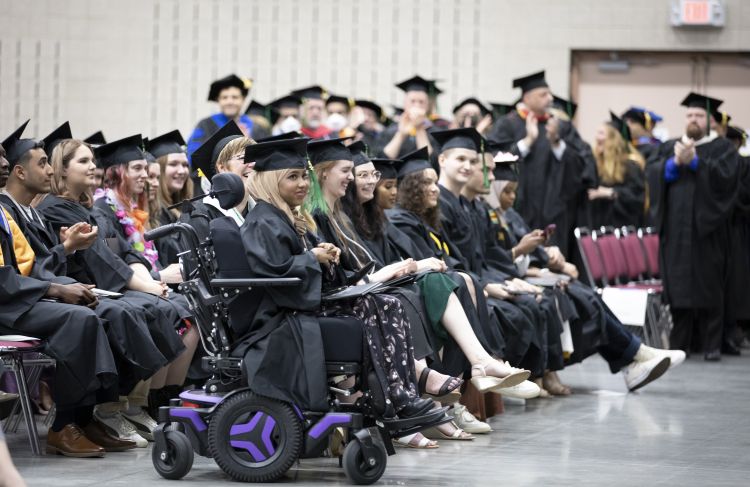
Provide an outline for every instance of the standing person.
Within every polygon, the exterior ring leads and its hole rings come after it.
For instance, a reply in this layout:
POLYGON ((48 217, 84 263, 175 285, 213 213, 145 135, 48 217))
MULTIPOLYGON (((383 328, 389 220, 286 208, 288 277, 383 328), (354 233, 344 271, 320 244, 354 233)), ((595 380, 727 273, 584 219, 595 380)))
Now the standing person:
POLYGON ((301 99, 295 96, 290 95, 286 95, 271 102, 269 105, 271 109, 271 121, 273 125, 271 129, 271 136, 281 135, 281 134, 300 131, 302 127, 300 111, 301 99))
POLYGON ((645 177, 644 172, 645 162, 642 156, 630 143, 631 134, 625 122, 610 111, 611 120, 598 128, 596 135, 596 144, 594 152, 596 158, 598 178, 601 185, 595 189, 588 189, 588 196, 591 207, 591 228, 598 228, 602 226, 612 226, 618 228, 624 226, 639 227, 643 224, 645 204, 645 177))
POLYGON ((459 128, 474 127, 482 135, 492 127, 492 111, 476 98, 471 97, 463 100, 453 107, 453 120, 450 128, 459 128))
POLYGON ((230 121, 234 121, 240 128, 243 134, 249 137, 253 136, 254 125, 252 119, 242 112, 243 107, 252 85, 252 80, 232 74, 211 83, 207 101, 216 102, 219 106, 220 112, 199 121, 188 140, 187 150, 188 158, 192 158, 192 153, 213 134, 230 121))
POLYGON ((520 172, 517 208, 526 221, 534 228, 544 228, 551 224, 556 224, 556 231, 553 237, 554 242, 567 258, 573 248, 573 230, 576 225, 580 202, 587 187, 595 183, 583 177, 593 171, 586 169, 593 159, 574 127, 549 115, 549 110, 554 100, 545 78, 546 74, 542 71, 513 80, 513 87, 522 89, 522 97, 515 110, 496 122, 488 138, 497 142, 509 139, 516 141, 511 151, 524 159, 520 172))
POLYGON ((387 121, 382 107, 376 103, 368 100, 359 99, 355 101, 355 108, 352 109, 352 125, 356 125, 357 131, 362 135, 361 140, 369 147, 374 147, 378 137, 385 129, 384 123, 387 121))
POLYGON ((265 105, 253 99, 244 113, 253 121, 253 129, 252 134, 254 138, 264 138, 271 135, 271 113, 272 109, 269 105, 265 105))
POLYGON ((729 263, 727 259, 731 225, 730 220, 731 210, 736 203, 739 172, 738 154, 731 142, 711 131, 709 118, 719 101, 700 94, 690 93, 681 104, 687 108, 685 135, 662 145, 662 158, 659 162, 662 179, 660 210, 660 260, 666 300, 670 304, 674 321, 670 343, 672 347, 689 352, 700 345, 692 339, 697 335, 706 361, 717 361, 721 359, 723 308, 729 263))
POLYGON ((322 87, 316 85, 292 91, 291 95, 300 99, 302 103, 301 117, 302 125, 301 132, 306 136, 312 139, 319 139, 326 138, 331 134, 331 130, 323 124, 326 118, 326 101, 328 98, 328 92, 322 87))
POLYGON ((403 113, 400 114, 398 122, 385 129, 380 135, 377 142, 377 152, 387 158, 397 159, 422 147, 427 147, 430 154, 432 154, 434 143, 427 133, 434 127, 430 117, 433 108, 435 97, 443 92, 436 86, 435 81, 425 79, 417 75, 395 85, 404 92, 403 113))
POLYGON ((663 118, 657 114, 644 108, 634 106, 627 109, 620 117, 626 123, 630 133, 631 141, 635 147, 641 154, 645 160, 649 159, 659 147, 661 141, 653 135, 653 131, 657 123, 661 122, 663 118))

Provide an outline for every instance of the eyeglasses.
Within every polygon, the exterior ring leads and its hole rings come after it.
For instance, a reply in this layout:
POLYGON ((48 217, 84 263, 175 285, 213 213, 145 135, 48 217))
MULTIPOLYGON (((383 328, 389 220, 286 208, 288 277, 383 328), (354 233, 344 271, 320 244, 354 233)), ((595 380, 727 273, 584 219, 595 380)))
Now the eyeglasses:
POLYGON ((377 183, 381 178, 382 174, 378 171, 375 171, 371 172, 363 172, 356 174, 356 178, 360 180, 373 180, 377 183))

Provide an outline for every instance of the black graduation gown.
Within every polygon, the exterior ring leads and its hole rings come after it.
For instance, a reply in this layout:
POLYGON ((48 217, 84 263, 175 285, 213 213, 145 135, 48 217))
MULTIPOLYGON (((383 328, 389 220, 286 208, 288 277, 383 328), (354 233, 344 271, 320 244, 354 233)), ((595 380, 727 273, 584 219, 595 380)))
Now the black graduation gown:
MULTIPOLYGON (((154 242, 159 256, 159 264, 161 268, 165 268, 171 264, 180 262, 178 255, 188 249, 187 245, 182 240, 180 234, 174 234, 161 238, 154 242)), ((180 221, 184 220, 176 217, 171 212, 164 208, 159 213, 158 218, 159 226, 163 226, 180 221)))
MULTIPOLYGON (((560 160, 555 157, 546 135, 544 123, 539 123, 539 135, 519 166, 519 184, 516 208, 531 227, 542 229, 553 222, 557 228, 552 240, 568 258, 573 247, 573 230, 577 224, 578 208, 587 187, 592 184, 590 157, 582 157, 585 146, 575 140, 577 133, 573 127, 568 128, 569 134, 565 139, 566 147, 560 160)), ((514 111, 498 120, 493 126, 489 140, 505 140, 509 138, 517 142, 523 139, 526 135, 525 121, 514 111)), ((510 151, 521 156, 515 143, 510 151)))
POLYGON ((71 226, 78 222, 87 222, 99 226, 99 236, 89 248, 68 256, 68 276, 81 283, 95 284, 98 288, 125 294, 118 301, 137 314, 144 313, 151 337, 161 353, 169 363, 185 349, 180 337, 175 331, 183 319, 190 317, 181 306, 176 306, 168 300, 146 293, 127 290, 127 285, 134 273, 125 260, 133 253, 126 241, 109 226, 106 219, 96 219, 90 210, 79 203, 49 194, 36 207, 52 227, 53 232, 58 233, 62 226, 71 226))
POLYGON ((730 263, 730 269, 729 283, 727 287, 728 295, 726 310, 726 320, 732 327, 739 320, 750 320, 750 301, 749 297, 750 283, 750 157, 739 156, 738 160, 739 168, 739 185, 736 205, 731 218, 730 263))
MULTIPOLYGON (((127 394, 138 381, 150 377, 167 363, 165 357, 161 354, 151 338, 146 320, 145 313, 138 309, 129 306, 117 299, 101 298, 98 305, 94 310, 99 317, 105 320, 105 327, 111 348, 116 358, 120 381, 121 391, 127 394)), ((44 275, 43 279, 64 284, 77 282, 67 276, 66 256, 62 245, 48 222, 36 219, 41 216, 38 211, 33 220, 29 221, 17 206, 5 195, 0 195, 0 204, 6 207, 28 241, 35 254, 34 271, 32 275, 44 275)))
POLYGON ((723 138, 716 138, 711 141, 697 146, 696 151, 699 162, 696 172, 685 166, 679 168, 679 179, 668 184, 663 176, 666 159, 659 164, 662 180, 660 210, 660 268, 667 302, 675 309, 713 309, 722 308, 729 270, 730 217, 736 203, 739 174, 738 154, 731 142, 723 138))
POLYGON ((639 227, 643 224, 644 218, 645 194, 645 175, 643 170, 636 162, 630 160, 626 162, 626 169, 623 182, 612 186, 601 184, 604 186, 613 188, 616 194, 615 199, 598 199, 590 201, 591 209, 591 228, 598 228, 604 226, 611 226, 617 228, 624 226, 632 226, 639 227))
MULTIPOLYGON (((398 131, 398 124, 393 124, 382 131, 377 137, 374 148, 372 152, 380 157, 386 157, 384 149, 393 138, 398 131)), ((422 147, 417 147, 417 140, 415 136, 409 136, 403 141, 398 154, 398 158, 415 151, 422 147)), ((428 139, 430 143, 430 147, 435 148, 440 146, 429 133, 436 130, 441 130, 444 128, 439 128, 434 124, 427 129, 428 139)), ((437 150, 433 150, 430 156, 430 160, 434 168, 438 169, 437 160, 437 150)))
POLYGON ((303 409, 315 411, 328 411, 324 349, 316 314, 320 308, 321 288, 323 280, 321 267, 311 252, 306 252, 294 228, 284 213, 260 200, 250 212, 240 230, 251 277, 268 278, 298 277, 302 281, 297 287, 261 288, 250 304, 248 299, 233 302, 229 312, 237 319, 232 320, 232 327, 239 339, 232 354, 243 356, 248 385, 256 393, 292 403, 303 409), (252 313, 244 312, 251 305, 252 313))
POLYGON ((18 270, 13 247, 12 234, 8 233, 4 225, 0 225, 0 251, 3 257, 3 264, 0 268, 0 334, 23 334, 45 339, 44 352, 56 360, 52 390, 53 398, 60 409, 91 405, 103 400, 112 400, 116 398, 117 372, 115 361, 108 343, 104 325, 92 310, 87 307, 47 301, 43 299, 51 283, 20 275, 18 270))

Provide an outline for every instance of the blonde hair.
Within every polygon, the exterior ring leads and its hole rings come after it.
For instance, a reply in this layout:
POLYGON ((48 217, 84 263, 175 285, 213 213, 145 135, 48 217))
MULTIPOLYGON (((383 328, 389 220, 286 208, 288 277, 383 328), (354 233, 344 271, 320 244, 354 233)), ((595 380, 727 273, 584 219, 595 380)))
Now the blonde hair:
POLYGON ((625 140, 622 136, 615 128, 608 124, 605 125, 606 136, 605 141, 595 149, 595 155, 598 175, 602 183, 606 185, 612 185, 624 182, 628 160, 635 162, 642 170, 645 166, 645 161, 638 151, 634 148, 630 142, 625 140))
POLYGON ((306 211, 302 205, 295 208, 290 207, 284 199, 279 195, 279 184, 284 179, 294 170, 290 169, 283 169, 281 170, 254 172, 254 176, 249 183, 249 191, 252 197, 257 200, 261 200, 281 210, 287 217, 292 224, 299 230, 298 223, 304 223, 305 229, 315 233, 316 227, 313 219, 310 214, 306 211))
POLYGON ((218 157, 215 166, 216 171, 220 166, 226 169, 232 157, 241 151, 243 151, 245 147, 256 143, 252 138, 246 137, 239 137, 232 140, 223 148, 218 157))
MULTIPOLYGON (((192 178, 188 175, 182 189, 174 193, 169 189, 167 180, 164 176, 168 161, 169 153, 156 159, 160 166, 161 173, 158 191, 157 192, 158 209, 164 209, 176 203, 193 197, 193 183, 192 178)), ((177 218, 181 213, 179 207, 168 211, 177 218)))
MULTIPOLYGON (((67 139, 59 143, 53 150, 49 157, 53 171, 50 194, 66 198, 65 194, 68 190, 67 183, 64 174, 76 152, 81 146, 85 146, 91 151, 93 160, 94 154, 92 146, 80 140, 74 139, 67 139)), ((87 188, 80 196, 77 202, 88 208, 93 207, 93 194, 91 188, 87 188)))

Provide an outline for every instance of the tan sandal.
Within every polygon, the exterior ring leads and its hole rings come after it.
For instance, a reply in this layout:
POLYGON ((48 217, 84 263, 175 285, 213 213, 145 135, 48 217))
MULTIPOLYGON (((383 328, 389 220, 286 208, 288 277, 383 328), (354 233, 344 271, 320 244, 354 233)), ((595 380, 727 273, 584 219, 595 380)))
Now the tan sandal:
POLYGON ((435 449, 439 448, 438 442, 427 438, 419 432, 399 438, 395 438, 395 445, 407 448, 420 449, 435 449))
POLYGON ((509 366, 511 371, 508 375, 502 378, 486 375, 486 364, 474 364, 471 371, 478 370, 482 375, 471 376, 471 382, 480 393, 485 393, 490 391, 499 393, 496 389, 511 387, 519 384, 526 380, 530 375, 530 371, 509 366))
POLYGON ((429 439, 438 440, 463 441, 471 441, 475 439, 475 436, 466 432, 451 421, 451 422, 444 424, 452 426, 453 430, 452 434, 446 434, 437 427, 432 427, 422 431, 423 435, 429 439))

